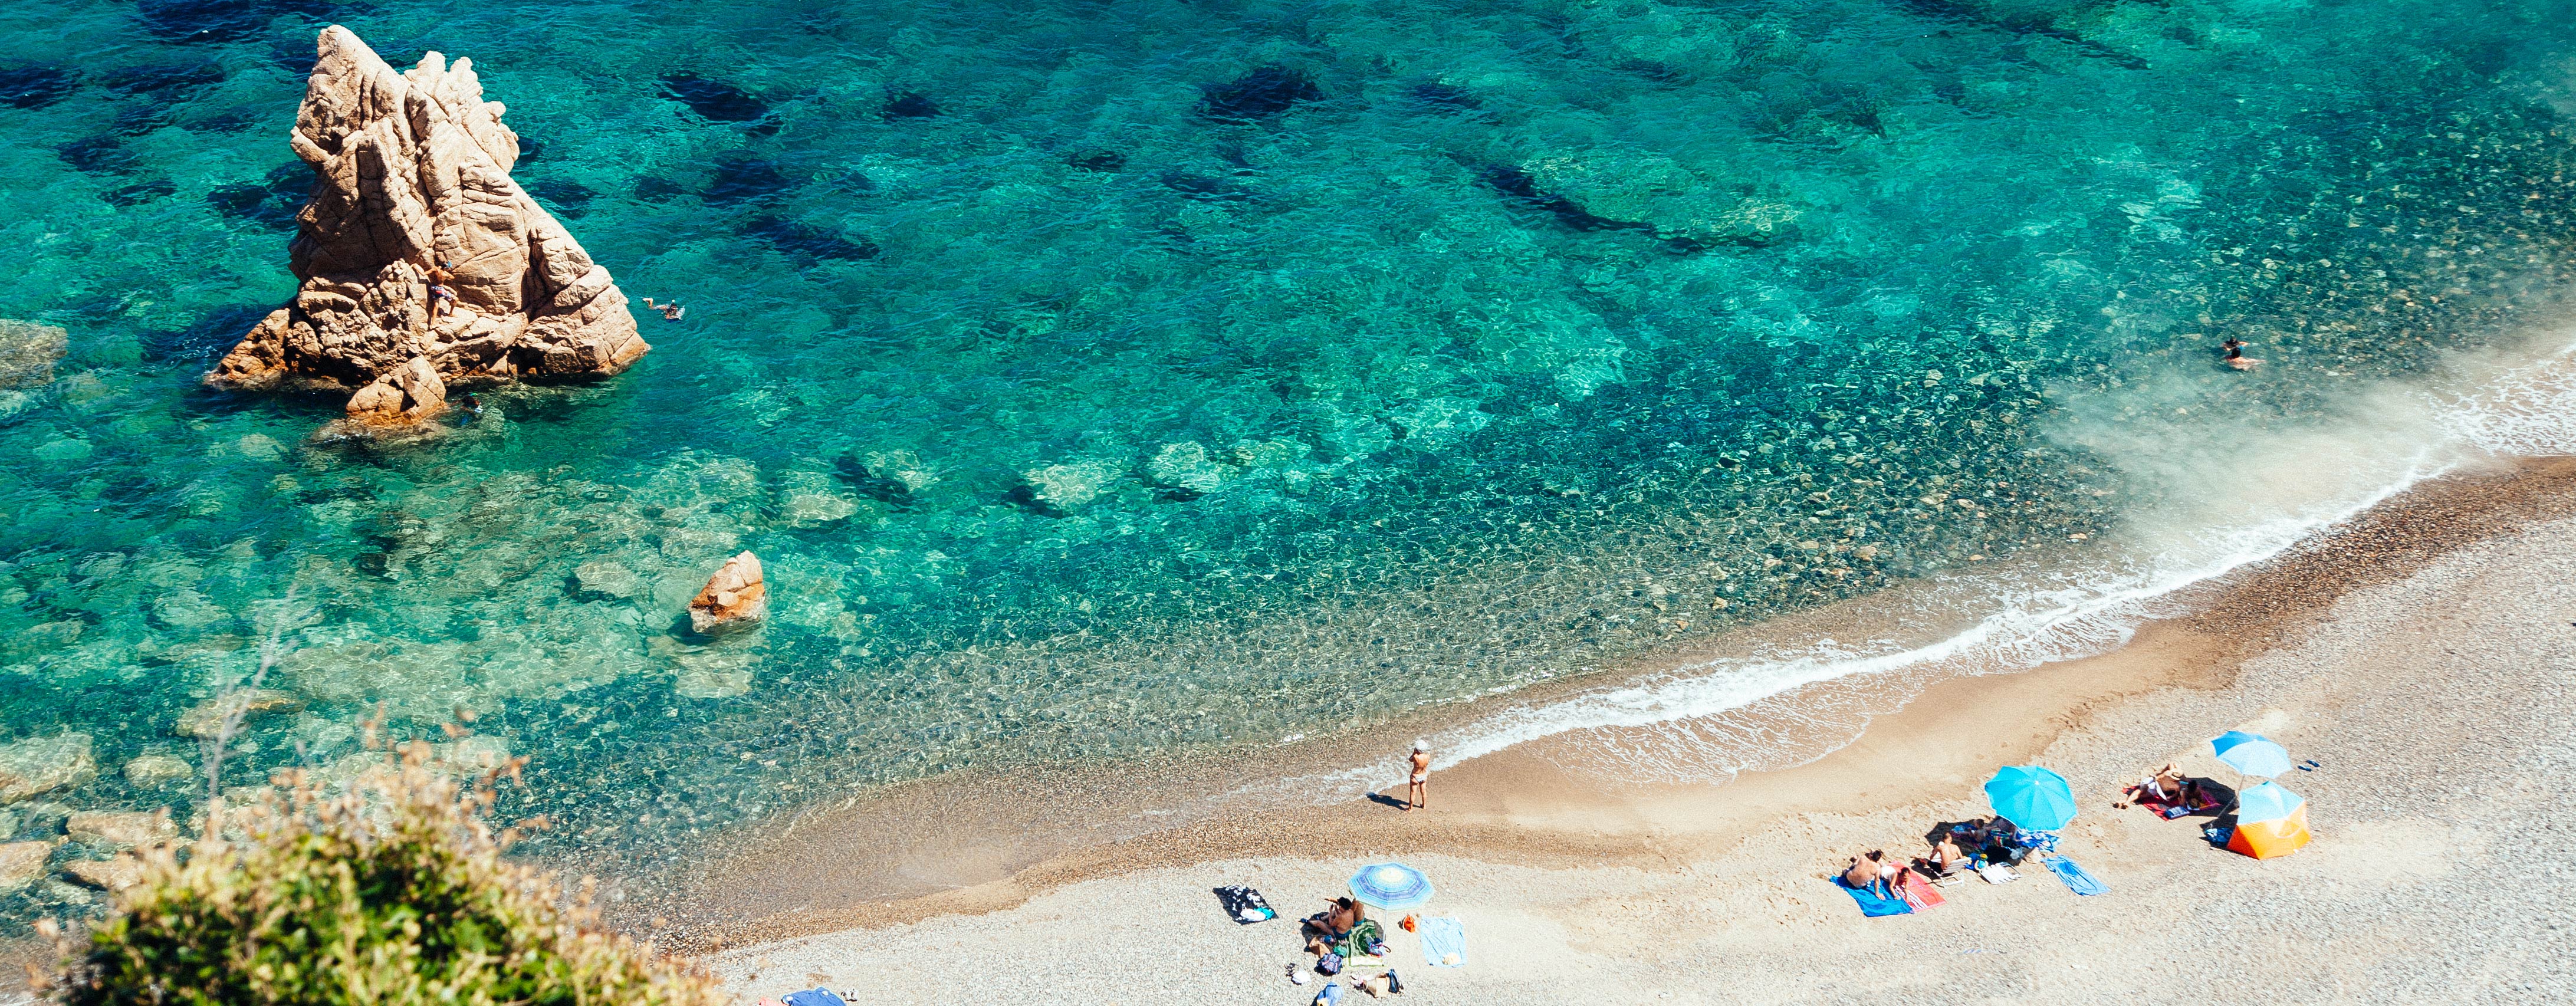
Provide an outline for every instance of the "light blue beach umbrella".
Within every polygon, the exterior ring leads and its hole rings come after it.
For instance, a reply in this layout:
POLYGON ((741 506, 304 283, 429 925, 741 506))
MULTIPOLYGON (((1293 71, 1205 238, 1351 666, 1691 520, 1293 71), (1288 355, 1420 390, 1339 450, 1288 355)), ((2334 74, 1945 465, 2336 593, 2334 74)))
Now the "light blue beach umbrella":
POLYGON ((1984 786, 1993 810, 2024 830, 2055 831, 2064 828, 2078 812, 2070 784, 2059 773, 2034 765, 2005 767, 1984 786))
POLYGON ((2240 824, 2272 822, 2286 820, 2305 802, 2303 798, 2273 782, 2264 782, 2239 790, 2236 810, 2240 824))
POLYGON ((2215 755, 2219 760, 2245 775, 2263 777, 2275 777, 2291 772, 2293 764, 2284 747, 2262 736, 2242 731, 2231 731, 2211 740, 2215 755))
POLYGON ((1389 862, 1365 866, 1350 878, 1348 885, 1354 897, 1361 902, 1376 908, 1394 910, 1414 908, 1426 903, 1433 895, 1433 886, 1426 876, 1418 870, 1400 863, 1389 862))

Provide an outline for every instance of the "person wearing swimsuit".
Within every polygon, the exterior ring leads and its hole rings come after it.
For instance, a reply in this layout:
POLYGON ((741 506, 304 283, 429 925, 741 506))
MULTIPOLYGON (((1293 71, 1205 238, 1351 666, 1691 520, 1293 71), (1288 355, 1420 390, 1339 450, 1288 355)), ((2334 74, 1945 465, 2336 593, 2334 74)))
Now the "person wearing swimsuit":
POLYGON ((2233 336, 2229 336, 2223 341, 2224 361, 2227 366, 2240 371, 2250 371, 2264 362, 2259 359, 2245 357, 2242 352, 2245 344, 2233 336))
POLYGON ((1406 808, 1407 812, 1426 805, 1427 795, 1427 779, 1431 761, 1425 741, 1417 740, 1409 757, 1410 773, 1406 808))

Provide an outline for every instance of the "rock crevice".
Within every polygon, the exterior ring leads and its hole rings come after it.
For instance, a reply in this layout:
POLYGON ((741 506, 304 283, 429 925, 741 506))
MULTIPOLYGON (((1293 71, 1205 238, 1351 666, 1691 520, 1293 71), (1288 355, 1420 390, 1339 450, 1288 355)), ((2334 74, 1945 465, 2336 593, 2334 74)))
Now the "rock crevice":
POLYGON ((396 71, 347 28, 326 28, 289 144, 317 176, 289 249, 290 267, 301 283, 294 300, 264 318, 205 378, 209 386, 242 391, 298 390, 349 393, 350 422, 366 428, 417 424, 442 412, 447 390, 514 381, 597 379, 618 374, 648 350, 617 286, 562 225, 509 176, 519 152, 517 135, 502 122, 504 104, 485 101, 471 61, 429 53, 410 70, 396 71), (443 311, 436 299, 453 294, 443 311))

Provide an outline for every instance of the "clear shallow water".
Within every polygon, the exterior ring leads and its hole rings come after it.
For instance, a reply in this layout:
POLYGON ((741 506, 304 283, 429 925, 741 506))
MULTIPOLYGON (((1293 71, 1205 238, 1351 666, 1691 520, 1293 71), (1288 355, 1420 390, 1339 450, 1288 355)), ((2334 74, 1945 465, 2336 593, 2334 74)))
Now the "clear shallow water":
POLYGON ((551 840, 590 848, 693 833, 835 791, 956 769, 1271 742, 1578 670, 1769 613, 2100 531, 2172 489, 2101 438, 2178 446, 2215 409, 2243 436, 2318 421, 2355 389, 2553 316, 2569 250, 2575 35, 2563 3, 1956 4, 1050 5, 307 5, 245 2, 62 5, 0 14, 0 235, 19 250, 0 282, 0 316, 64 325, 73 343, 54 383, 7 397, 0 425, 0 733, 92 732, 108 775, 65 802, 146 805, 182 794, 129 788, 113 770, 146 751, 190 752, 169 724, 251 663, 263 605, 292 593, 305 627, 274 679, 307 709, 254 720, 233 781, 350 752, 349 720, 382 709, 397 734, 430 733, 461 706, 535 764, 526 802, 565 820, 551 840), (517 171, 631 292, 690 303, 687 323, 646 322, 656 351, 609 385, 486 394, 487 413, 433 449, 378 456, 302 447, 331 404, 233 398, 195 388, 210 359, 289 291, 281 226, 301 186, 284 143, 319 16, 347 23, 397 64, 428 48, 471 59, 533 149, 517 171), (771 571, 774 624, 755 639, 705 648, 672 631, 680 605, 727 554, 746 547, 771 571), (2215 367, 2213 343, 2232 332, 2272 362, 2254 376, 2215 367), (631 597, 582 589, 574 570, 604 561, 635 576, 631 597))

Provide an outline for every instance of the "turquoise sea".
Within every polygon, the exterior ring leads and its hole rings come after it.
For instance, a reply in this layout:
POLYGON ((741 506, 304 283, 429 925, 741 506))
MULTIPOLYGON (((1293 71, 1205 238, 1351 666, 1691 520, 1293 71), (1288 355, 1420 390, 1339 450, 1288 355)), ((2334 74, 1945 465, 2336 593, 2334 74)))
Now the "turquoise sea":
MULTIPOLYGON (((70 348, 48 381, 0 393, 0 741, 88 733, 100 777, 0 812, 0 824, 38 835, 66 808, 190 806, 203 786, 134 783, 120 769, 141 755, 202 756, 172 725, 279 640, 286 655, 263 681, 301 704, 250 718, 225 782, 253 786, 278 766, 344 764, 363 717, 420 738, 459 716, 532 764, 510 810, 554 816, 554 849, 660 848, 796 804, 957 769, 1093 763, 1313 737, 1691 642, 1772 614, 2098 536, 2162 491, 2073 426, 2153 441, 2182 416, 2226 415, 2231 438, 2316 420, 2360 388, 2558 319, 2576 250, 2576 4, 2565 0, 1616 0, 1450 4, 1024 0, 1014 3, 330 3, 325 0, 62 0, 0 9, 0 317, 65 328, 70 348), (608 384, 485 392, 483 412, 432 445, 386 453, 306 443, 337 403, 218 395, 196 383, 217 354, 293 290, 283 251, 308 178, 285 144, 319 27, 336 21, 403 66, 428 49, 471 59, 527 148, 516 174, 635 295, 687 303, 682 323, 638 312, 654 352, 608 384), (773 623, 723 644, 688 637, 681 606, 726 556, 750 548, 768 567, 773 623), (2244 375, 2219 366, 2217 342, 2235 334, 2268 364, 2244 375)), ((0 894, 0 914, 66 910, 63 887, 0 894)))

